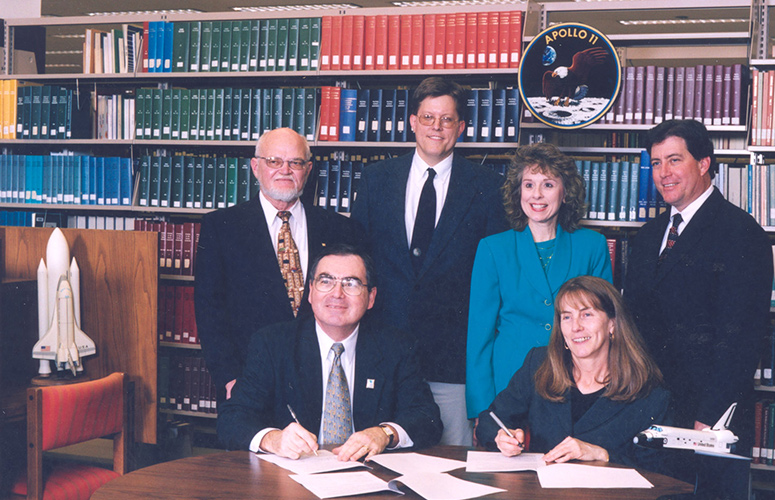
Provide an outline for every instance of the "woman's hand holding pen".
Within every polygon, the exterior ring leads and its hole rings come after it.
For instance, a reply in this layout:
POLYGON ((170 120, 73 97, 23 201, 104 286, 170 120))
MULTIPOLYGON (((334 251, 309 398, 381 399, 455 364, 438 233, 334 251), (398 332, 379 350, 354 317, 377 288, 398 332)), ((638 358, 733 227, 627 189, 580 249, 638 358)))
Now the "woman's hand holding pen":
POLYGON ((522 453, 524 449, 524 443, 525 435, 523 429, 516 429, 508 431, 501 428, 495 438, 495 442, 502 454, 508 457, 518 455, 522 453))

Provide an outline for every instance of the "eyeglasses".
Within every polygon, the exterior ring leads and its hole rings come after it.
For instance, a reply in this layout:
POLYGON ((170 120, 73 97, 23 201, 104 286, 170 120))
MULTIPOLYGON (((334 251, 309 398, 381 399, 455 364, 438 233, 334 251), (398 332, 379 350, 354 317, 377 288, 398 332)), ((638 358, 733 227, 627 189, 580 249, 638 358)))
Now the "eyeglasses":
MULTIPOLYGON (((448 129, 454 128, 456 124, 459 120, 450 116, 445 115, 438 118, 442 127, 448 129)), ((427 126, 431 126, 436 122, 437 117, 431 114, 426 113, 424 114, 418 115, 418 120, 421 125, 427 126)))
POLYGON ((258 156, 255 158, 263 159, 268 167, 274 169, 280 169, 286 162, 292 170, 302 170, 306 167, 309 162, 308 160, 298 159, 294 159, 286 160, 282 158, 276 157, 264 157, 258 156))
POLYGON ((326 293, 332 291, 335 287, 337 283, 340 283, 345 294, 352 296, 359 296, 368 285, 364 284, 360 279, 353 277, 336 278, 328 275, 323 274, 314 279, 314 285, 317 290, 322 293, 326 293))

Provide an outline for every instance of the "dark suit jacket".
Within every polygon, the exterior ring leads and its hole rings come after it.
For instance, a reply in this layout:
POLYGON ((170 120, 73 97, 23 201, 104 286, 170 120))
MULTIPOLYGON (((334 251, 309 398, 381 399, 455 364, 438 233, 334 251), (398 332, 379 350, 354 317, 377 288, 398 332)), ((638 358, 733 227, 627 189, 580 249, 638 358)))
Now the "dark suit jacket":
MULTIPOLYGON (((322 376, 322 364, 315 329, 314 319, 310 318, 273 325, 258 332, 252 338, 245 370, 235 386, 232 397, 219 408, 217 427, 219 439, 230 449, 247 449, 255 434, 265 427, 283 428, 293 421, 286 405, 292 406, 302 426, 316 435, 320 428, 323 399, 322 376)), ((356 432, 383 422, 393 422, 403 427, 418 449, 436 444, 441 437, 442 427, 439 412, 428 387, 421 377, 417 352, 401 333, 391 329, 381 329, 361 322, 356 349, 353 407, 353 424, 356 432)))
POLYGON ((657 267, 659 248, 669 220, 669 211, 644 226, 633 239, 624 295, 640 330, 665 377, 665 382, 675 399, 677 425, 690 426, 697 420, 713 426, 732 402, 739 401, 738 410, 732 422, 733 426, 753 420, 742 413, 752 390, 752 379, 758 360, 757 350, 767 330, 773 272, 772 253, 766 234, 752 217, 730 203, 715 189, 683 231, 663 264, 657 267))
POLYGON ((481 238, 509 229, 504 214, 500 188, 504 179, 486 168, 467 162, 458 152, 454 156, 447 197, 421 270, 416 276, 411 263, 404 219, 406 186, 414 153, 384 161, 364 169, 353 208, 352 217, 363 226, 376 264, 379 281, 375 312, 387 322, 413 335, 419 342, 424 377, 429 381, 461 384, 465 382, 465 359, 471 273, 478 243, 481 238))
MULTIPOLYGON (((261 327, 294 318, 260 202, 257 194, 254 199, 236 206, 204 215, 196 257, 195 307, 198 332, 208 368, 219 391, 241 373, 250 336, 261 327)), ((339 242, 357 243, 355 225, 345 217, 305 204, 308 232, 309 258, 310 262, 327 244, 339 242)), ((302 303, 301 314, 310 312, 305 298, 302 303)))
POLYGON ((660 462, 661 456, 657 451, 638 447, 632 443, 633 437, 653 424, 670 424, 667 415, 670 396, 666 390, 658 387, 647 396, 629 403, 615 401, 602 397, 597 400, 575 425, 572 423, 570 398, 558 403, 551 402, 539 396, 535 391, 534 374, 546 357, 547 347, 537 347, 529 352, 522 367, 514 375, 506 389, 497 395, 490 407, 479 415, 479 423, 476 431, 479 442, 489 449, 497 449, 494 440, 499 428, 488 413, 493 411, 509 429, 530 429, 529 452, 547 453, 568 436, 599 446, 607 450, 611 462, 661 471, 660 462))

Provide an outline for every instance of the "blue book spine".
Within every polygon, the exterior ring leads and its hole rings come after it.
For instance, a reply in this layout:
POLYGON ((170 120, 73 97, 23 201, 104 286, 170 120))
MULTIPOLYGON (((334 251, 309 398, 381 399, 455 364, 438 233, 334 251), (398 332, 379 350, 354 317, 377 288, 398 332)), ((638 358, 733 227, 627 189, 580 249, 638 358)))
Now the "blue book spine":
POLYGON ((376 142, 380 141, 382 136, 381 131, 382 94, 383 93, 382 89, 371 89, 369 96, 369 126, 367 136, 368 142, 376 142))
POLYGON ((93 205, 97 205, 97 195, 99 187, 99 184, 97 180, 97 174, 98 170, 97 165, 97 157, 91 156, 89 159, 89 167, 90 185, 89 200, 89 204, 93 205))
POLYGON ((409 137, 409 91, 406 89, 396 89, 395 110, 395 142, 406 142, 409 137))
POLYGON ((381 133, 380 141, 393 142, 395 138, 395 111, 396 93, 395 89, 384 89, 382 92, 382 100, 381 123, 380 131, 381 133))
POLYGON ((629 186, 630 180, 630 162, 626 161, 622 161, 620 165, 619 202, 619 210, 617 216, 617 220, 626 221, 628 216, 628 209, 629 205, 628 200, 630 190, 629 186))
POLYGON ((96 205, 106 205, 106 193, 105 189, 106 167, 105 157, 96 157, 96 173, 95 177, 96 191, 96 205))
POLYGON ((370 93, 369 89, 357 89, 357 96, 356 121, 355 141, 364 142, 368 141, 369 113, 370 102, 369 104, 370 93))
POLYGON ((328 206, 328 193, 329 183, 328 179, 329 167, 329 162, 325 160, 317 162, 318 166, 318 180, 317 201, 317 205, 326 210, 328 206))
POLYGON ((645 222, 649 219, 648 214, 649 196, 650 192, 649 185, 652 183, 651 178, 651 171, 650 158, 647 152, 645 150, 641 153, 639 166, 638 193, 638 203, 637 220, 645 222))
POLYGON ((478 92, 478 129, 475 141, 480 142, 491 142, 493 113, 493 91, 489 89, 480 89, 478 92))
POLYGON ((346 213, 350 213, 352 197, 352 161, 340 161, 339 202, 339 212, 346 213))
POLYGON ((608 182, 609 184, 607 206, 607 212, 606 216, 607 220, 612 221, 616 220, 618 211, 619 203, 618 197, 619 193, 620 175, 620 162, 609 162, 608 182))
POLYGON ((466 102, 465 115, 464 117, 466 125, 462 137, 457 141, 474 142, 478 136, 478 130, 479 120, 478 116, 479 106, 479 91, 476 89, 470 89, 466 91, 466 102))
POLYGON ((610 164, 606 162, 601 162, 599 172, 599 185, 597 199, 597 220, 606 220, 607 202, 608 190, 609 182, 610 164))
POLYGON ((329 179, 328 198, 329 205, 328 208, 334 211, 338 211, 339 206, 340 170, 341 165, 339 160, 331 160, 329 164, 328 181, 329 179))
POLYGON ((90 170, 89 166, 90 162, 90 156, 80 156, 81 180, 81 204, 89 204, 89 196, 91 187, 90 174, 90 170))
POLYGON ((519 105, 520 99, 518 89, 514 88, 515 89, 506 89, 506 107, 505 142, 517 142, 519 130, 519 105))
POLYGON ((599 162, 591 162, 591 168, 590 183, 591 185, 589 201, 589 219, 598 219, 598 202, 600 187, 600 177, 601 167, 599 162))
POLYGON ((125 206, 132 205, 132 193, 134 185, 133 180, 133 173, 132 158, 120 158, 120 204, 125 206))
POLYGON ((592 210, 591 201, 591 160, 583 160, 582 169, 582 178, 584 182, 585 188, 585 200, 587 208, 587 212, 586 217, 591 219, 590 211, 592 210))
POLYGON ((357 114, 358 94, 357 89, 341 89, 340 102, 340 124, 339 141, 356 141, 357 114))
POLYGON ((506 122, 506 89, 497 89, 492 91, 493 96, 492 123, 492 133, 491 137, 493 142, 505 142, 505 138, 506 134, 505 130, 506 122))

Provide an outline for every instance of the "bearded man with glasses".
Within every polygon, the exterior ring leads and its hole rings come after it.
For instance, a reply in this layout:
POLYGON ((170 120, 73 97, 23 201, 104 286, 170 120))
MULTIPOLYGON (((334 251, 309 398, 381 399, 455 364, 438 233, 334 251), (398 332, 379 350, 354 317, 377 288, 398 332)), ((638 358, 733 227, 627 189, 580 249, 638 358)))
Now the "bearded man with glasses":
POLYGON ((469 300, 472 267, 479 239, 508 229, 500 192, 504 179, 485 167, 475 165, 453 151, 455 144, 464 128, 465 91, 455 82, 432 76, 422 81, 412 94, 410 124, 416 136, 416 149, 407 155, 377 163, 364 169, 352 210, 352 217, 363 226, 382 282, 380 295, 374 312, 384 320, 411 334, 418 340, 424 378, 428 381, 441 412, 444 429, 441 444, 472 445, 472 426, 467 418, 465 402, 465 366, 469 300))
POLYGON ((305 138, 289 128, 279 128, 266 133, 259 138, 251 165, 252 173, 258 181, 260 190, 250 201, 210 213, 203 217, 195 264, 195 305, 198 333, 208 369, 218 390, 218 403, 228 399, 236 379, 245 365, 245 354, 251 335, 263 326, 293 319, 297 315, 309 314, 309 307, 304 307, 305 280, 309 263, 328 245, 341 242, 355 244, 359 238, 354 224, 345 217, 302 202, 300 198, 312 168, 310 148, 305 138))

